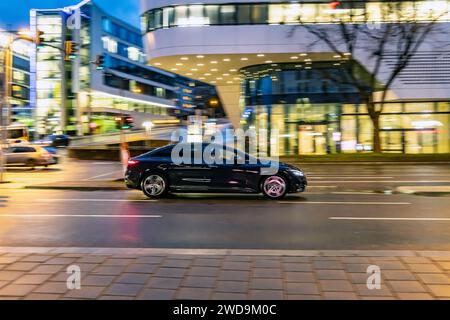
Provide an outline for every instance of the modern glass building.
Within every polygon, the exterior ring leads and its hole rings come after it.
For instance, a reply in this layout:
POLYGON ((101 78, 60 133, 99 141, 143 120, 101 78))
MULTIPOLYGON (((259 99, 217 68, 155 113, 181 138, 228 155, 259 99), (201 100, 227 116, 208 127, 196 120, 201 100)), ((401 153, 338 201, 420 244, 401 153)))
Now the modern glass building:
POLYGON ((139 128, 146 122, 157 119, 164 119, 186 113, 193 113, 197 106, 193 102, 197 90, 205 87, 215 89, 210 85, 147 65, 140 30, 107 14, 91 1, 84 1, 76 5, 60 9, 44 10, 35 9, 31 11, 31 29, 33 34, 42 33, 43 42, 36 48, 31 57, 31 106, 35 110, 36 128, 39 135, 55 132, 65 132, 71 134, 103 133, 116 130, 114 118, 119 114, 131 115, 135 120, 135 126, 139 128), (64 51, 68 42, 74 43, 74 55, 68 55, 64 51))
MULTIPOLYGON (((354 62, 361 68, 359 81, 362 86, 370 73, 372 61, 363 44, 352 54, 337 55, 330 47, 319 41, 304 27, 328 29, 331 34, 340 23, 362 24, 373 31, 381 25, 418 22, 425 23, 435 22, 444 32, 427 37, 406 68, 396 79, 390 90, 380 120, 382 149, 386 152, 407 153, 450 153, 450 55, 448 34, 450 30, 450 0, 390 1, 295 1, 291 2, 246 0, 226 1, 212 0, 201 3, 190 0, 171 2, 167 0, 142 1, 142 29, 146 32, 145 39, 148 60, 151 65, 176 72, 215 85, 224 104, 225 110, 235 126, 268 130, 277 134, 268 140, 265 147, 280 155, 321 154, 340 152, 365 152, 373 150, 373 126, 366 107, 355 87, 348 84, 345 63, 354 62), (269 143, 280 138, 278 143, 269 143)), ((386 52, 378 81, 383 86, 395 60, 392 52, 386 52)))
MULTIPOLYGON (((32 110, 30 106, 30 55, 32 48, 31 44, 29 42, 22 40, 16 40, 11 44, 12 56, 9 67, 8 74, 10 74, 9 85, 10 90, 9 105, 11 106, 10 115, 10 122, 23 123, 23 124, 32 125, 32 110)), ((10 40, 11 35, 7 31, 0 30, 0 50, 4 56, 4 48, 10 40)), ((5 68, 6 64, 2 63, 0 67, 1 83, 5 80, 5 68)), ((0 60, 3 62, 6 57, 2 56, 0 60)))

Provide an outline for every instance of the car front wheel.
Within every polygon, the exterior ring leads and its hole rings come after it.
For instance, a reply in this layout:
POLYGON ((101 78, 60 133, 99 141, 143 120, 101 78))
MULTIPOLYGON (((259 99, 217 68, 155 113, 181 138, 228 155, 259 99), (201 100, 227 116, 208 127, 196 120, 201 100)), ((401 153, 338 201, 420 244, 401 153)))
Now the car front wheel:
POLYGON ((285 197, 288 191, 288 186, 286 180, 286 179, 281 176, 277 175, 268 177, 263 181, 262 186, 262 191, 264 195, 268 198, 273 200, 277 200, 281 199, 285 197))
POLYGON ((142 190, 145 195, 149 198, 153 199, 154 198, 161 198, 167 195, 169 188, 168 181, 163 175, 159 174, 149 174, 143 179, 142 184, 142 190))

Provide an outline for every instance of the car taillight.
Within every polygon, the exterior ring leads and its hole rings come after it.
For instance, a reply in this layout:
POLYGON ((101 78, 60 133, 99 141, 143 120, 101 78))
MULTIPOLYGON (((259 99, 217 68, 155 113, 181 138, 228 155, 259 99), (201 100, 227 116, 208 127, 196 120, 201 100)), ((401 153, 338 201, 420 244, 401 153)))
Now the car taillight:
POLYGON ((140 161, 134 160, 129 160, 128 163, 129 166, 134 166, 140 163, 138 162, 140 161))
POLYGON ((52 154, 48 153, 43 153, 43 157, 47 159, 48 159, 52 158, 52 154))

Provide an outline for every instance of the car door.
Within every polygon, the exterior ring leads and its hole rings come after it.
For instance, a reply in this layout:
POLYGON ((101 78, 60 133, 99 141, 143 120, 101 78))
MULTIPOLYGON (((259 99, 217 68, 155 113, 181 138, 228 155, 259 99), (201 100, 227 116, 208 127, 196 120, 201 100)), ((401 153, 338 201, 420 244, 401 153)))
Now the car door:
POLYGON ((15 159, 17 155, 18 154, 14 153, 15 148, 8 148, 6 149, 5 150, 6 164, 11 164, 16 163, 15 160, 15 159))
POLYGON ((178 147, 182 150, 179 156, 183 158, 184 162, 178 161, 174 161, 170 170, 171 183, 173 188, 184 191, 206 191, 210 190, 212 177, 211 168, 204 162, 203 154, 204 146, 201 144, 186 144, 178 147), (187 153, 186 157, 183 155, 187 153))
POLYGON ((258 174, 245 158, 245 154, 231 148, 224 148, 222 154, 216 157, 217 163, 211 165, 212 180, 211 184, 213 189, 217 191, 230 192, 253 192, 254 190, 249 187, 249 174, 253 174, 251 172, 258 174))

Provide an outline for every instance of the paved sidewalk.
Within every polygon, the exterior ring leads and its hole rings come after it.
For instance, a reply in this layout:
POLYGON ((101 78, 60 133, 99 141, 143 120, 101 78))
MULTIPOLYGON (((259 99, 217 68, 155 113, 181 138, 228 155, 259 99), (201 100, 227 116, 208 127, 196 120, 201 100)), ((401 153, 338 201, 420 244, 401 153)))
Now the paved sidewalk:
POLYGON ((251 250, 176 250, 154 249, 106 249, 84 248, 0 248, 0 299, 136 299, 153 300, 176 299, 247 299, 251 300, 316 299, 450 299, 450 252, 376 251, 273 251, 251 250), (368 290, 366 283, 368 278, 367 269, 371 264, 381 267, 382 283, 381 290, 368 290), (74 265, 81 267, 81 290, 68 290, 66 282, 68 277, 67 268, 74 265))

